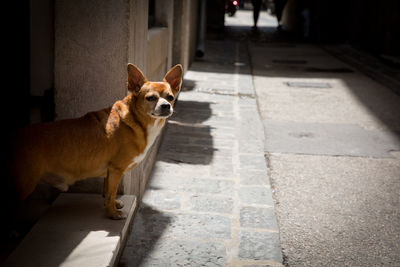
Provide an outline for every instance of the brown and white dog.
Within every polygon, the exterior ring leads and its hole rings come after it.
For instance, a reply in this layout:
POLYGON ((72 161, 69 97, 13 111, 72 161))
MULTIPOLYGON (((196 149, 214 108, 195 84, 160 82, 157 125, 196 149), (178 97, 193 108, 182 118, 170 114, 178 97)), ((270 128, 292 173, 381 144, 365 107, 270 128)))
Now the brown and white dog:
POLYGON ((27 198, 34 190, 37 184, 41 181, 65 191, 75 182, 90 177, 105 177, 105 203, 107 215, 113 219, 121 219, 125 217, 119 209, 124 205, 116 197, 118 187, 124 172, 134 167, 141 162, 163 127, 168 117, 172 115, 174 103, 181 86, 183 73, 181 65, 176 65, 168 71, 162 82, 149 82, 138 68, 132 64, 128 64, 128 89, 130 94, 110 107, 99 111, 89 113, 80 118, 63 120, 33 125, 20 132, 16 139, 11 164, 11 183, 15 188, 21 201, 27 198))

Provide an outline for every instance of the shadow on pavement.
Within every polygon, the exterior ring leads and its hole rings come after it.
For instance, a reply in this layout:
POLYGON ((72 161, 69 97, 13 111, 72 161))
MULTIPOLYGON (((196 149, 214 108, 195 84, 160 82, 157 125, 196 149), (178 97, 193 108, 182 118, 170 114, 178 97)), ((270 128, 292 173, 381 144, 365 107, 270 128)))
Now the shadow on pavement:
MULTIPOLYGON (((124 249, 124 255, 121 259, 118 266, 121 267, 146 266, 145 258, 151 258, 151 254, 155 249, 157 242, 165 230, 171 222, 171 218, 166 213, 158 211, 141 202, 141 206, 135 218, 132 229, 132 233, 124 249)), ((161 261, 159 266, 164 266, 161 261)))
POLYGON ((211 126, 202 123, 209 119, 212 116, 209 102, 186 101, 179 100, 176 105, 174 116, 169 120, 159 152, 157 159, 165 162, 174 163, 181 163, 207 165, 212 161, 214 149, 213 146, 213 138, 211 134, 211 126))

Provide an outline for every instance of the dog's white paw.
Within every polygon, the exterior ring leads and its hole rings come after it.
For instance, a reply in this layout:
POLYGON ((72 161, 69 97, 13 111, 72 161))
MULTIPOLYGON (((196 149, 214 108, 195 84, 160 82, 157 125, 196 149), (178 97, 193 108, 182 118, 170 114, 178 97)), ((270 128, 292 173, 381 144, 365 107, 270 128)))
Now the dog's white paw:
POLYGON ((124 204, 122 200, 117 199, 116 201, 115 199, 115 204, 117 209, 122 209, 124 206, 124 204))
POLYGON ((112 219, 117 220, 125 219, 127 217, 123 212, 119 210, 114 210, 116 211, 108 212, 108 217, 112 219))

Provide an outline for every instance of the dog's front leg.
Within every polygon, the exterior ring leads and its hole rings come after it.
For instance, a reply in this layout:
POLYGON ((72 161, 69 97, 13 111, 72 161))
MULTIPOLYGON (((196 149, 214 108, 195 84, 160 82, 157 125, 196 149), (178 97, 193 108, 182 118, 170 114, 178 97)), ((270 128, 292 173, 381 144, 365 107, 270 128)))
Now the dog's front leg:
MULTIPOLYGON (((103 188, 103 198, 105 198, 104 204, 106 207, 107 203, 106 198, 106 193, 108 190, 108 172, 107 175, 104 179, 103 188)), ((118 209, 122 209, 124 206, 124 202, 123 204, 122 200, 117 199, 115 200, 116 208, 118 209)))
POLYGON ((105 180, 105 187, 104 185, 105 192, 105 203, 106 207, 107 215, 108 216, 113 219, 122 219, 126 217, 124 216, 122 211, 117 210, 117 208, 121 208, 123 205, 121 201, 117 200, 116 201, 116 196, 119 184, 122 178, 123 172, 117 169, 110 167, 108 170, 108 174, 106 179, 105 180))

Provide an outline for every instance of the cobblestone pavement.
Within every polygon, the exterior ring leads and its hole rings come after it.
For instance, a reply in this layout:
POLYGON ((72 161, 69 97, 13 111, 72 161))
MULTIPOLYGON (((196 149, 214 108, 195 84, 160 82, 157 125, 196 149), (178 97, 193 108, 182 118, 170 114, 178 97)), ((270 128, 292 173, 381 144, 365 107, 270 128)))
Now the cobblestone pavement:
POLYGON ((202 60, 194 62, 185 76, 183 88, 176 106, 176 114, 169 120, 147 190, 135 219, 132 231, 120 261, 120 266, 281 266, 282 260, 278 229, 274 211, 274 205, 263 151, 264 143, 264 133, 257 107, 246 44, 230 41, 209 41, 207 45, 206 57, 202 60))

